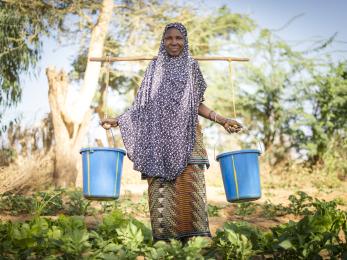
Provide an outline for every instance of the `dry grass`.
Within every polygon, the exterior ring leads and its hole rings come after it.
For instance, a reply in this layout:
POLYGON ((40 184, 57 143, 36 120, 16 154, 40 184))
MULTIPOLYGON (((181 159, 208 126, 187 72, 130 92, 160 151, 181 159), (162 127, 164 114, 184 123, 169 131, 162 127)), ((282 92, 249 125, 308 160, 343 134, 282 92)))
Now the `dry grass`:
POLYGON ((53 174, 54 161, 53 160, 53 152, 52 150, 47 153, 41 154, 34 154, 26 158, 22 157, 17 158, 17 160, 9 166, 0 168, 0 194, 8 191, 19 192, 26 192, 34 190, 46 189, 50 186, 53 180, 52 176, 53 174))

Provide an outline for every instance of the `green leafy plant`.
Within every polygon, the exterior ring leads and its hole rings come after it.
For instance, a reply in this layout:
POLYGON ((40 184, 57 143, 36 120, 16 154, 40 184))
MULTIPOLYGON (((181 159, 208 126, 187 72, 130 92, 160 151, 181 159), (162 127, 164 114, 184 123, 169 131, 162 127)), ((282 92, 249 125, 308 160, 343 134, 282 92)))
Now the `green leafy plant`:
POLYGON ((181 241, 176 240, 172 240, 168 243, 164 241, 159 241, 155 243, 153 247, 148 248, 146 254, 146 258, 155 260, 164 259, 181 259, 194 260, 211 259, 204 256, 204 249, 208 247, 209 243, 207 239, 202 237, 195 237, 188 241, 188 243, 184 246, 181 241))
POLYGON ((1 211, 11 215, 27 214, 31 212, 34 206, 34 198, 18 194, 14 194, 9 192, 10 193, 3 193, 0 198, 0 209, 1 211))
POLYGON ((101 207, 101 212, 104 213, 109 213, 116 209, 115 201, 103 201, 100 203, 101 207))
POLYGON ((290 203, 287 208, 287 212, 296 215, 306 215, 311 214, 312 200, 313 200, 311 196, 310 196, 306 193, 302 191, 299 191, 294 194, 289 196, 288 200, 289 198, 290 203))
POLYGON ((102 222, 98 227, 97 232, 99 234, 106 239, 113 239, 116 233, 117 228, 121 228, 126 226, 128 224, 128 220, 123 212, 117 209, 112 212, 111 213, 104 216, 102 222))
POLYGON ((82 217, 76 216, 69 217, 61 215, 57 220, 52 228, 52 232, 51 235, 54 240, 54 244, 57 251, 61 253, 68 259, 73 259, 80 258, 90 250, 91 246, 89 239, 89 234, 82 217))
POLYGON ((136 207, 137 212, 143 214, 147 214, 148 216, 149 212, 148 197, 148 193, 149 192, 145 191, 137 204, 136 207))
POLYGON ((238 202, 237 207, 235 211, 235 214, 241 216, 246 216, 250 215, 256 211, 257 204, 250 202, 242 202, 244 203, 239 203, 238 202))
POLYGON ((54 215, 63 210, 62 191, 56 191, 51 193, 47 192, 37 192, 34 196, 34 205, 32 209, 32 214, 33 212, 36 216, 45 215, 54 215))
POLYGON ((224 207, 221 207, 216 205, 208 204, 208 216, 212 217, 216 217, 220 215, 220 210, 224 207))
POLYGON ((282 216, 287 214, 287 208, 285 207, 281 204, 274 204, 267 200, 264 204, 261 205, 262 213, 263 216, 270 219, 274 218, 278 216, 282 216))
POLYGON ((67 192, 68 198, 67 204, 66 213, 70 215, 81 215, 83 216, 88 214, 90 209, 90 206, 91 202, 85 199, 84 200, 83 194, 82 192, 78 190, 73 190, 75 191, 69 191, 67 192))
POLYGON ((126 227, 122 227, 117 229, 116 231, 117 235, 117 239, 119 242, 119 244, 122 244, 122 248, 125 252, 128 255, 133 258, 136 258, 136 256, 142 254, 144 250, 144 244, 143 246, 144 238, 143 234, 141 230, 141 229, 137 227, 134 223, 130 222, 129 222, 126 227))
POLYGON ((312 215, 307 215, 298 222, 289 221, 289 223, 277 226, 272 229, 272 232, 274 236, 274 242, 272 246, 275 252, 279 253, 281 257, 293 259, 322 259, 319 253, 326 252, 332 257, 340 257, 343 253, 346 247, 346 242, 338 236, 341 231, 342 231, 346 224, 346 212, 340 211, 333 207, 333 204, 323 202, 319 202, 318 210, 312 215))
POLYGON ((252 243, 250 239, 246 235, 241 233, 242 232, 237 232, 237 228, 234 224, 226 223, 222 229, 217 230, 216 235, 213 239, 215 248, 217 253, 224 259, 235 259, 244 260, 249 259, 249 257, 255 254, 254 250, 252 248, 252 243))

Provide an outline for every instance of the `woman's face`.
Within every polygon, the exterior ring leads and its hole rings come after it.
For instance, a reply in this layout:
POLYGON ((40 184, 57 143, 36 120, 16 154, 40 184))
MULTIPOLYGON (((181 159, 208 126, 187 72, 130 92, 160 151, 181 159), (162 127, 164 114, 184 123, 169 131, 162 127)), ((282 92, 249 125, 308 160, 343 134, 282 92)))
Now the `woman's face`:
POLYGON ((183 49, 184 45, 184 38, 180 31, 175 28, 171 28, 167 30, 164 36, 164 45, 167 52, 170 56, 179 56, 183 49))

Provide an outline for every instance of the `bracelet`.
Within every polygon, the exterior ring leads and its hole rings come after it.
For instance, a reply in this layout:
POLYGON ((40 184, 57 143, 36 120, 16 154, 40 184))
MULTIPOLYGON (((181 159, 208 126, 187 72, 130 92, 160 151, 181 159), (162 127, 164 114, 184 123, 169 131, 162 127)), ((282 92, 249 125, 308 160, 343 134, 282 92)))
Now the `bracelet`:
POLYGON ((217 113, 214 111, 213 111, 211 111, 209 116, 211 121, 213 121, 217 123, 218 123, 217 120, 217 113), (214 118, 211 118, 211 116, 212 112, 214 113, 214 118))
POLYGON ((211 116, 212 112, 213 113, 217 114, 212 110, 209 112, 208 118, 212 121, 214 121, 212 117, 211 116))

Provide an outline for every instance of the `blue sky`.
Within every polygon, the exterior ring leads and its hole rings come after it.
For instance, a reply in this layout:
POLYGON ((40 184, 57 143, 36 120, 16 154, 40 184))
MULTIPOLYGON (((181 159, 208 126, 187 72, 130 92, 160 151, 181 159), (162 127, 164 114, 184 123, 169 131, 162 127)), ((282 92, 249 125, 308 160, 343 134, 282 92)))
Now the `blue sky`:
MULTIPOLYGON (((337 42, 330 49, 336 51, 343 50, 347 50, 347 21, 346 17, 347 1, 341 0, 281 0, 212 0, 210 1, 205 1, 207 6, 215 6, 223 4, 228 5, 233 12, 248 14, 262 27, 273 29, 277 29, 281 27, 292 18, 300 14, 303 14, 299 18, 293 21, 290 26, 276 33, 286 40, 295 42, 300 40, 311 39, 322 39, 330 36, 337 32, 337 42)), ((38 67, 37 77, 30 77, 23 74, 23 96, 22 101, 16 108, 11 110, 6 115, 8 119, 20 114, 23 114, 23 122, 28 125, 38 121, 45 113, 49 112, 48 99, 47 93, 48 89, 45 68, 51 65, 69 72, 71 62, 77 50, 75 46, 62 46, 51 39, 45 39, 43 47, 42 59, 38 67)), ((335 52, 335 57, 340 58, 347 58, 347 52, 335 52)))

